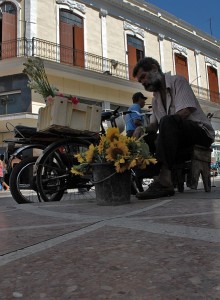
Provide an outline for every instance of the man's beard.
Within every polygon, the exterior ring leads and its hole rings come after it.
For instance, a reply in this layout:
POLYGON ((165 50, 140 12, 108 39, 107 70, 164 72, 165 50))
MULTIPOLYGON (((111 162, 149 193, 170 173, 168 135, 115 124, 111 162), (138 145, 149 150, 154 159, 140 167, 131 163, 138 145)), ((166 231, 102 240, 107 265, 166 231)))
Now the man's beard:
POLYGON ((146 91, 152 92, 156 92, 160 90, 162 83, 162 76, 159 72, 151 71, 148 74, 148 83, 146 84, 144 83, 143 85, 146 91))

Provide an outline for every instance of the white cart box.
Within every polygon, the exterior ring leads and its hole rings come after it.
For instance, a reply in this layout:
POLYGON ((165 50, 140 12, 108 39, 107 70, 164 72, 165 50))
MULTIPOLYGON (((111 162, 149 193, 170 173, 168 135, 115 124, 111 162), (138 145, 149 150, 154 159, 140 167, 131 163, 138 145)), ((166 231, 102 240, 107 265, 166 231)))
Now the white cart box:
POLYGON ((53 131, 57 131, 65 133, 88 134, 100 132, 101 112, 102 108, 98 106, 92 105, 83 104, 83 103, 74 104, 66 98, 55 96, 54 101, 45 107, 39 109, 38 123, 37 127, 38 131, 49 132, 53 131))

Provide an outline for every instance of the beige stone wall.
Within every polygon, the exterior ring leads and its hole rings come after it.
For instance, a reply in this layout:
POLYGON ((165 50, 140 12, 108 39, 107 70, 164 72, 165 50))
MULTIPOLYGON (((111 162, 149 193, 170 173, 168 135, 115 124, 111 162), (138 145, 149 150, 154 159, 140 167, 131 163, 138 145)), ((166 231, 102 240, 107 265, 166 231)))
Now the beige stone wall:
POLYGON ((101 34, 101 20, 99 16, 99 12, 90 8, 87 7, 86 12, 86 21, 87 41, 87 47, 86 51, 97 55, 102 56, 101 34))
POLYGON ((57 17, 56 12, 56 5, 54 5, 55 1, 47 0, 48 1, 41 0, 37 0, 37 37, 40 39, 44 39, 44 40, 56 43, 57 41, 56 39, 57 35, 57 31, 56 25, 57 27, 56 21, 57 17))
POLYGON ((160 62, 159 45, 158 39, 157 35, 147 32, 146 31, 145 38, 146 51, 145 55, 148 56, 152 57, 158 61, 159 62, 160 62))
POLYGON ((107 48, 108 58, 116 60, 120 62, 125 63, 125 53, 124 36, 123 21, 112 17, 112 16, 107 15, 106 21, 107 31, 107 48))

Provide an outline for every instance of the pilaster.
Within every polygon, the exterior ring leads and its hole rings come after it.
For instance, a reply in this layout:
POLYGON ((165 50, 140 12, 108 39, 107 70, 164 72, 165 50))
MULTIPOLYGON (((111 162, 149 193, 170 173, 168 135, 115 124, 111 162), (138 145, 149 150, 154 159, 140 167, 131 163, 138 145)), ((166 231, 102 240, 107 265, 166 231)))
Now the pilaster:
POLYGON ((102 56, 105 58, 107 58, 107 31, 106 22, 106 18, 108 14, 108 11, 101 8, 99 14, 101 21, 101 32, 102 48, 102 56))
POLYGON ((200 69, 199 60, 199 56, 201 52, 202 51, 197 50, 196 48, 194 52, 195 57, 196 69, 196 73, 197 77, 196 78, 197 82, 197 86, 201 86, 201 76, 200 69))
POLYGON ((160 63, 162 71, 165 72, 164 56, 164 46, 163 41, 165 37, 164 35, 159 33, 158 36, 159 45, 160 57, 160 63))

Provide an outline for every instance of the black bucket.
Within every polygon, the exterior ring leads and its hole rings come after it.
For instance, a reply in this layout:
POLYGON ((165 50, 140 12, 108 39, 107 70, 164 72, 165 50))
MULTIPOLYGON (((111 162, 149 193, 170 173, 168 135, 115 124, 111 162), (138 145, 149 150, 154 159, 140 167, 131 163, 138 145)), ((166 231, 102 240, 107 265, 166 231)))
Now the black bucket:
POLYGON ((131 189, 131 171, 126 171, 122 173, 116 173, 114 166, 111 164, 106 164, 98 163, 92 165, 93 171, 93 178, 95 186, 96 198, 98 205, 120 205, 130 203, 131 189))

